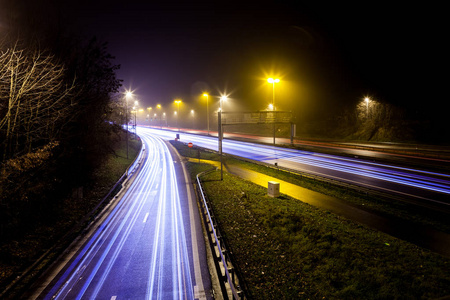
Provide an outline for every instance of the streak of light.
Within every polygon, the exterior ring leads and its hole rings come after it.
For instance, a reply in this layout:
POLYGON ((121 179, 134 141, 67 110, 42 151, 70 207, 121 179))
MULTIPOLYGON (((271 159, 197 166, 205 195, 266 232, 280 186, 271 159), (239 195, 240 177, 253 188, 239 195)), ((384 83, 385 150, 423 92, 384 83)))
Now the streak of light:
MULTIPOLYGON (((194 289, 190 271, 190 265, 182 214, 176 174, 172 158, 166 145, 161 139, 150 135, 144 132, 140 135, 148 155, 142 163, 142 170, 136 174, 135 180, 131 182, 130 186, 118 203, 80 250, 73 261, 63 273, 44 299, 75 299, 90 298, 94 299, 106 297, 101 293, 106 289, 112 289, 115 293, 109 293, 120 299, 121 295, 115 291, 110 281, 115 275, 126 267, 119 263, 123 257, 129 257, 130 244, 140 248, 147 248, 149 260, 144 261, 149 263, 146 274, 139 279, 146 281, 145 299, 162 299, 170 295, 174 299, 194 299, 194 289), (148 238, 143 240, 146 244, 140 244, 132 234, 137 230, 141 233, 144 229, 148 238)), ((140 266, 141 262, 135 262, 140 266)))
MULTIPOLYGON (((282 148, 246 142, 227 140, 223 140, 223 152, 262 162, 271 163, 277 162, 279 166, 294 168, 300 167, 304 171, 308 172, 308 169, 315 168, 315 173, 321 175, 327 175, 330 171, 334 171, 353 176, 358 176, 363 182, 369 180, 380 180, 384 182, 396 184, 440 193, 450 195, 450 175, 446 174, 373 162, 359 159, 322 154, 299 150, 282 148)), ((216 138, 182 133, 180 139, 186 142, 194 142, 195 145, 213 150, 217 150, 216 138)), ((167 139, 173 139, 174 132, 148 129, 151 132, 167 139)))

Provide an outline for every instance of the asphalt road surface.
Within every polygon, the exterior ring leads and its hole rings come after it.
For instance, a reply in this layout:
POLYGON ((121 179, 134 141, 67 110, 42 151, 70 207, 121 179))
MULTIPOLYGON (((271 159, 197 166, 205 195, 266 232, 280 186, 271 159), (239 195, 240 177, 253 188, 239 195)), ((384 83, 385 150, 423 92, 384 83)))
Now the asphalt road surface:
MULTIPOLYGON (((223 152, 253 160, 273 164, 277 163, 279 167, 284 167, 336 180, 343 182, 414 199, 425 204, 448 209, 450 205, 450 175, 445 173, 433 172, 411 167, 405 167, 375 162, 369 160, 290 149, 234 140, 223 139, 223 152)), ((180 132, 180 140, 184 142, 192 142, 194 145, 218 151, 217 137, 211 137, 180 132)), ((174 139, 178 132, 172 131, 139 127, 138 132, 150 132, 166 139, 174 139)))
POLYGON ((55 277, 51 276, 41 289, 38 298, 45 299, 210 299, 211 284, 207 267, 204 241, 195 198, 186 172, 176 156, 172 156, 168 145, 159 138, 140 130, 139 134, 145 147, 142 162, 128 188, 121 193, 117 203, 85 240, 73 256, 69 258, 55 277))

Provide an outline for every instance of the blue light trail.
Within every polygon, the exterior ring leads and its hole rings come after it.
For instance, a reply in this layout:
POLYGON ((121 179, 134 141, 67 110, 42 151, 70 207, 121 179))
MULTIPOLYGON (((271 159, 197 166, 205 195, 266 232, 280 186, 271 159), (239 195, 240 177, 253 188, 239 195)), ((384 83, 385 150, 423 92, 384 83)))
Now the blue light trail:
MULTIPOLYGON (((246 142, 226 139, 223 142, 223 152, 253 160, 271 164, 277 163, 279 167, 284 167, 349 183, 427 200, 438 202, 450 206, 450 175, 447 174, 380 163, 355 158, 324 154, 246 142)), ((217 151, 217 138, 183 133, 179 133, 183 142, 192 142, 197 146, 217 151)), ((173 139, 176 133, 171 131, 149 129, 144 130, 167 139, 173 139)))
POLYGON ((87 240, 64 270, 56 278, 53 285, 45 295, 43 299, 195 299, 203 287, 203 280, 196 265, 197 258, 190 243, 197 243, 197 237, 192 237, 190 215, 186 213, 187 204, 182 204, 174 162, 167 145, 159 138, 143 131, 139 133, 145 148, 139 172, 130 181, 129 186, 110 212, 87 240))

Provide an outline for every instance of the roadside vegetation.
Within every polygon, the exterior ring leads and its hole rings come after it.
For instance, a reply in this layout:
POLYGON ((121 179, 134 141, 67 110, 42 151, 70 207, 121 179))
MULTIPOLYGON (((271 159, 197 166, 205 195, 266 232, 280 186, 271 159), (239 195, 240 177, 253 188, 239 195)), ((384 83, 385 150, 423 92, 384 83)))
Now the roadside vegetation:
MULTIPOLYGON (((450 294, 450 259, 438 255, 414 245, 369 228, 286 196, 275 198, 267 197, 267 189, 226 173, 222 182, 218 171, 202 176, 204 188, 234 261, 244 280, 246 292, 253 299, 432 299, 450 294)), ((198 163, 193 160, 187 164, 193 178, 199 172, 212 168, 207 164, 198 163)), ((189 155, 182 143, 175 143, 182 155, 189 155)), ((202 159, 213 159, 214 153, 206 153, 202 159)), ((197 152, 191 150, 191 155, 197 152)))
MULTIPOLYGON (((327 106, 303 114, 296 101, 285 103, 285 110, 292 110, 293 115, 292 122, 296 124, 296 137, 307 140, 328 140, 400 143, 441 145, 450 145, 450 139, 447 133, 449 128, 445 110, 437 110, 433 107, 411 102, 407 107, 398 106, 383 99, 370 98, 368 103, 363 99, 355 99, 347 104, 337 101, 338 105, 332 109, 327 106)), ((227 132, 243 133, 269 137, 273 135, 273 124, 237 124, 225 126, 227 132)), ((277 137, 289 138, 291 131, 290 124, 276 124, 275 128, 277 137)))
MULTIPOLYGON (((224 163, 229 166, 234 165, 268 175, 293 184, 330 196, 343 200, 348 203, 362 209, 375 212, 382 215, 391 216, 402 219, 429 226, 444 232, 450 233, 450 223, 446 214, 435 211, 427 210, 420 207, 409 205, 407 203, 385 197, 367 194, 366 192, 338 186, 318 180, 313 177, 304 176, 279 169, 273 166, 269 166, 262 164, 253 163, 248 161, 230 156, 224 156, 224 163)), ((197 158, 199 150, 195 149, 187 150, 186 146, 180 142, 177 147, 181 154, 187 157, 193 157, 197 158)), ((200 155, 202 159, 213 160, 219 160, 217 153, 206 151, 200 151, 200 155)))
MULTIPOLYGON (((134 160, 141 148, 140 140, 133 139, 129 140, 129 156, 127 160, 125 133, 112 144, 113 152, 107 155, 101 164, 92 174, 90 184, 81 189, 74 190, 73 194, 60 198, 52 209, 54 214, 45 218, 39 215, 39 211, 36 207, 36 216, 32 216, 32 222, 28 222, 28 227, 17 230, 7 239, 2 239, 0 246, 0 287, 4 288, 50 248, 51 252, 43 264, 33 271, 40 273, 47 263, 59 255, 59 251, 64 250, 68 245, 73 237, 77 236, 86 224, 79 222, 89 215, 115 184, 134 160), (73 230, 70 236, 65 235, 73 230)), ((91 217, 95 217, 96 210, 91 217)))
MULTIPOLYGON (((2 34, 0 40, 0 291, 38 257, 93 208, 123 173, 130 161, 124 159, 123 147, 125 140, 122 124, 126 123, 123 100, 119 93, 121 82, 114 73, 120 67, 113 62, 114 58, 107 50, 107 45, 94 38, 88 39, 79 37, 56 20, 42 20, 40 14, 34 14, 24 23, 14 14, 6 15, 1 12, 2 34)), ((130 159, 140 147, 138 142, 134 140, 130 142, 130 159)))
POLYGON ((397 200, 393 200, 387 197, 368 194, 363 189, 362 191, 338 186, 315 179, 312 177, 304 176, 284 171, 276 168, 250 162, 231 157, 227 157, 226 161, 227 165, 235 165, 278 178, 284 181, 327 195, 340 199, 365 210, 377 212, 379 214, 398 218, 426 225, 450 234, 450 224, 447 214, 422 208, 397 200))

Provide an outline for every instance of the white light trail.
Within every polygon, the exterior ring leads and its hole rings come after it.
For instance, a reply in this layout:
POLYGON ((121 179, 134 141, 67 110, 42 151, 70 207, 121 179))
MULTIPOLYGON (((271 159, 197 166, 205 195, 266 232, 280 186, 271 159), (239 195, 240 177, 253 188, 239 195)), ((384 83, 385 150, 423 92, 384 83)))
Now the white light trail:
POLYGON ((173 161, 168 148, 162 140, 143 132, 141 138, 147 150, 146 156, 142 163, 142 170, 138 172, 127 191, 109 215, 84 246, 44 299, 77 299, 88 298, 92 299, 103 298, 122 298, 120 285, 115 284, 126 279, 125 274, 139 270, 139 278, 130 278, 131 282, 123 282, 132 286, 139 280, 144 280, 143 288, 138 298, 144 299, 194 299, 194 289, 190 271, 190 264, 176 175, 173 161), (141 253, 146 256, 140 258, 141 253))
MULTIPOLYGON (((271 163, 277 162, 279 166, 290 168, 300 167, 302 171, 308 172, 307 168, 312 167, 316 168, 313 173, 327 177, 328 173, 322 173, 318 168, 324 170, 341 172, 341 174, 346 174, 359 176, 366 179, 361 180, 362 183, 368 180, 380 180, 388 183, 392 183, 450 195, 450 175, 446 174, 372 162, 363 160, 291 149, 231 140, 223 140, 223 152, 262 162, 271 163)), ((195 145, 213 150, 217 150, 217 138, 213 137, 200 136, 187 133, 180 133, 181 141, 188 142, 194 142, 195 145)), ((145 129, 150 132, 167 139, 173 139, 175 134, 174 132, 150 129, 145 129)))

